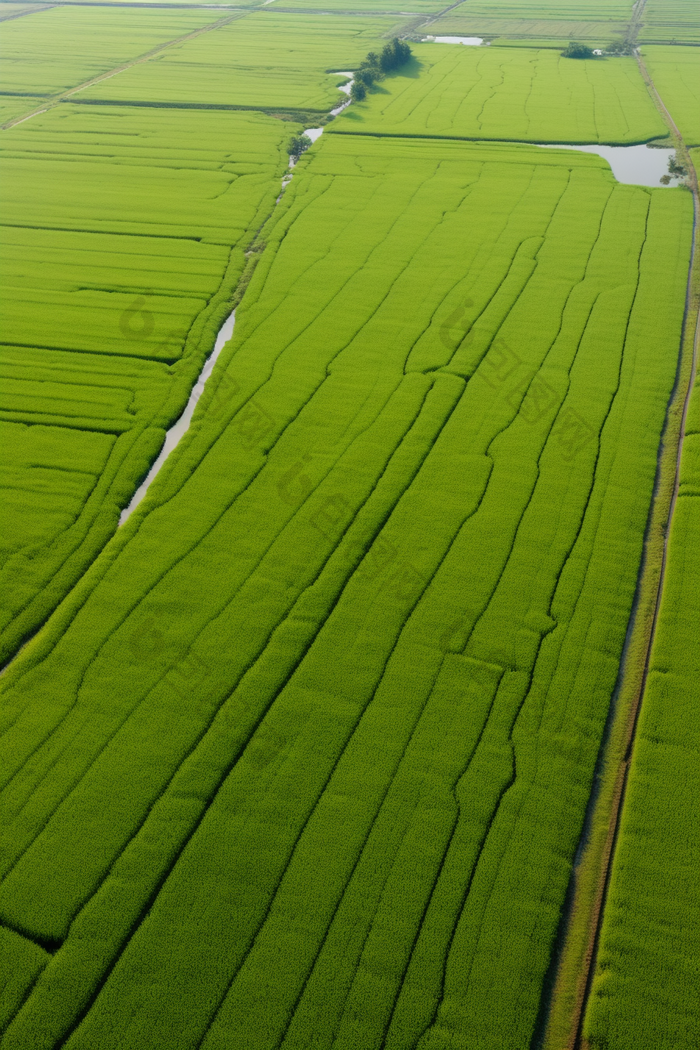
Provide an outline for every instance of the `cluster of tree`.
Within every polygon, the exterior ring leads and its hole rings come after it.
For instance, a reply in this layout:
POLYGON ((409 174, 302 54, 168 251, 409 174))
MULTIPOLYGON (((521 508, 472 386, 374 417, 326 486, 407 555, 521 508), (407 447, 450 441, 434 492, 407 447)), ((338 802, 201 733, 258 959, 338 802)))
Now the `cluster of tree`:
POLYGON ((634 46, 626 40, 620 38, 612 41, 606 49, 606 53, 612 55, 630 55, 634 53, 634 46))
POLYGON ((367 91, 386 74, 398 68, 411 58, 412 52, 408 44, 394 37, 382 50, 381 55, 371 51, 364 60, 355 75, 350 94, 352 101, 362 101, 366 96, 367 91))
POLYGON ((593 58, 593 50, 583 43, 576 41, 571 41, 566 49, 562 53, 563 57, 581 59, 593 58))
POLYGON ((297 136, 293 136, 289 141, 287 148, 288 155, 296 160, 298 160, 302 153, 306 151, 312 144, 312 139, 308 136, 304 134, 297 136))
POLYGON ((660 182, 665 185, 669 185, 671 181, 672 177, 683 178, 687 175, 687 170, 677 152, 668 158, 668 166, 669 174, 662 175, 660 182))

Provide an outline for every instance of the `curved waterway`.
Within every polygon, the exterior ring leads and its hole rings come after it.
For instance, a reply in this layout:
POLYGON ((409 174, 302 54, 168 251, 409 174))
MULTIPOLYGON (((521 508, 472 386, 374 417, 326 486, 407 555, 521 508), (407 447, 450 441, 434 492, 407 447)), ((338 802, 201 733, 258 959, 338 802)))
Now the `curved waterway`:
MULTIPOLYGON (((538 148, 573 150, 597 154, 608 162, 617 181, 621 183, 654 187, 659 187, 664 185, 661 181, 662 176, 669 175, 668 162, 675 153, 675 149, 650 147, 646 145, 620 146, 565 144, 549 144, 537 143, 538 148)), ((679 185, 679 176, 672 176, 669 185, 679 185)))
MULTIPOLYGON (((435 43, 458 44, 469 46, 479 46, 484 44, 484 39, 477 37, 453 36, 428 36, 424 38, 423 42, 435 43)), ((485 46, 489 46, 488 42, 485 46)))
MULTIPOLYGON (((212 352, 207 359, 192 390, 187 404, 182 414, 168 431, 161 451, 146 477, 134 494, 128 506, 121 512, 119 524, 123 524, 142 500, 151 484, 166 460, 188 429, 197 403, 202 395, 206 383, 213 370, 216 361, 223 348, 232 336, 235 322, 235 311, 232 312, 220 329, 212 352)), ((354 77, 352 72, 341 71, 337 74, 351 78, 345 84, 339 85, 339 89, 344 95, 349 96, 354 77)), ((320 127, 307 129, 303 133, 314 142, 319 138, 324 129, 320 127)), ((331 115, 336 116, 349 105, 351 100, 348 96, 340 105, 331 110, 331 115)), ((282 191, 292 179, 292 174, 289 170, 282 178, 282 191)), ((290 157, 290 168, 294 167, 294 158, 290 157)))
POLYGON ((187 404, 182 414, 166 433, 166 438, 160 453, 146 477, 134 494, 128 506, 121 512, 119 524, 123 524, 142 500, 151 484, 166 460, 188 429, 197 403, 202 395, 206 383, 213 370, 215 362, 226 344, 232 337, 235 321, 235 309, 224 323, 219 331, 214 348, 206 360, 194 386, 187 404))

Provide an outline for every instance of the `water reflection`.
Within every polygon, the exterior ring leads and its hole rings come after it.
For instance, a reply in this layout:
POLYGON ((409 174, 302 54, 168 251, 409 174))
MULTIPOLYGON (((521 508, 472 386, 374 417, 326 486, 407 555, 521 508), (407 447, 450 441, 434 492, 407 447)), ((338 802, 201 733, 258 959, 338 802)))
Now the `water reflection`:
POLYGON ((484 43, 483 38, 475 37, 453 36, 428 36, 422 42, 456 44, 461 44, 467 46, 478 46, 484 43))
POLYGON ((119 522, 121 526, 142 500, 155 477, 172 451, 189 427, 195 407, 203 392, 205 384, 212 372, 215 362, 225 345, 232 337, 235 321, 235 310, 223 324, 218 334, 213 351, 207 359, 200 373, 183 413, 167 432, 165 441, 160 453, 143 482, 134 494, 128 506, 122 510, 119 522))
MULTIPOLYGON (((617 181, 621 183, 657 187, 662 186, 661 177, 669 175, 668 161, 675 153, 674 149, 650 147, 646 145, 620 146, 562 144, 537 144, 540 148, 555 149, 567 149, 597 154, 608 162, 617 181)), ((679 176, 671 176, 669 184, 673 186, 679 185, 679 176)))

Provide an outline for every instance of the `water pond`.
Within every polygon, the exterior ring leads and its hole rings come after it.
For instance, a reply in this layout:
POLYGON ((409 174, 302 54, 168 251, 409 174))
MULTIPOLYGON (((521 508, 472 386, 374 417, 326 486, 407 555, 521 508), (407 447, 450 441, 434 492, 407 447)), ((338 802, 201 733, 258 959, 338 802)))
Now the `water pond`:
MULTIPOLYGON (((538 143, 541 148, 554 149, 568 149, 597 154, 608 162, 617 181, 621 183, 657 187, 662 186, 661 177, 668 174, 668 162, 675 152, 672 148, 653 148, 646 145, 622 146, 559 144, 550 145, 538 143)), ((680 180, 675 175, 668 185, 677 186, 680 180)))

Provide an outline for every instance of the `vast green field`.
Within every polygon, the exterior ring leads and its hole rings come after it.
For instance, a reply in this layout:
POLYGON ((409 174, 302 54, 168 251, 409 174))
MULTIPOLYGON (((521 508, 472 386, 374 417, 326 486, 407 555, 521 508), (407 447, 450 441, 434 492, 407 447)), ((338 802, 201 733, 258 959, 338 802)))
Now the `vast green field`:
MULTIPOLYGON (((0 567, 2 646, 0 725, 0 1050, 534 1050, 542 1044, 599 770, 649 572, 650 526, 668 483, 695 299, 687 294, 695 199, 686 185, 653 188, 619 183, 602 157, 534 144, 643 142, 669 134, 633 57, 572 61, 553 46, 571 26, 631 26, 631 3, 576 0, 461 4, 436 22, 434 0, 280 0, 266 7, 62 5, 5 21, 9 85, 0 98, 0 135, 4 199, 0 365, 0 567), (329 122, 342 77, 397 34, 408 35, 415 56, 329 122), (521 38, 537 30, 546 45, 473 48, 412 42, 486 15, 521 38), (202 392, 188 429, 132 513, 123 514, 194 389, 202 392), (313 124, 326 128, 286 177, 291 139, 313 124), (235 306, 235 328, 207 380, 199 373, 235 306)), ((700 843, 687 832, 698 802, 695 666, 686 655, 696 631, 699 434, 697 397, 686 426, 682 483, 670 533, 668 573, 609 887, 582 1030, 592 1050, 692 1050, 700 1037, 700 1014, 688 1000, 697 975, 697 897, 691 871, 700 843)), ((691 143, 690 48, 643 48, 661 95, 691 143)))
POLYGON ((668 133, 650 98, 633 57, 598 61, 571 61, 551 50, 454 47, 438 44, 415 45, 412 63, 382 83, 364 102, 352 107, 333 124, 333 131, 367 134, 431 136, 540 142, 621 143, 643 142, 668 133))
POLYGON ((3 185, 2 320, 0 419, 13 468, 3 474, 3 494, 12 506, 14 524, 2 537, 2 616, 5 657, 40 623, 75 582, 115 528, 119 514, 161 445, 164 429, 180 414, 244 266, 243 249, 273 204, 287 160, 284 148, 291 126, 259 114, 142 110, 64 105, 2 134, 3 185))
POLYGON ((2 919, 32 940, 31 992, 7 1032, 4 1046, 141 1046, 380 1046, 517 1046, 530 1039, 634 591, 660 429, 674 373, 688 255, 690 199, 682 192, 619 187, 598 158, 512 148, 331 136, 304 161, 265 235, 267 246, 239 312, 234 341, 189 440, 81 588, 7 679, 5 745, 7 854, 2 919), (61 948, 36 959, 36 944, 61 948))
POLYGON ((669 540, 666 587, 638 730, 598 956, 598 964, 584 1031, 592 1049, 612 1047, 625 1050, 647 1045, 670 1050, 694 1050, 700 1028, 700 1003, 690 989, 697 989, 700 978, 700 902, 696 877, 700 863, 700 794, 697 772, 700 761, 700 729, 697 714, 700 699, 697 627, 700 617, 700 388, 696 380, 681 465, 679 496, 669 540), (649 974, 662 974, 664 979, 650 982, 649 974))

